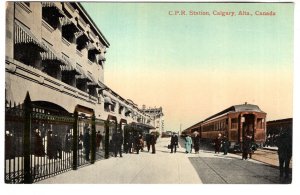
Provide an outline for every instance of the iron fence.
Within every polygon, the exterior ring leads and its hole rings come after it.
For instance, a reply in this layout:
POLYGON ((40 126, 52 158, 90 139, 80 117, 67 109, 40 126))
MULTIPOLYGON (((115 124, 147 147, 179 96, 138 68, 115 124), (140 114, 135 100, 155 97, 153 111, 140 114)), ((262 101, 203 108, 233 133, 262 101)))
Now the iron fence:
POLYGON ((103 159, 109 157, 109 145, 107 140, 110 140, 111 135, 116 125, 107 121, 95 119, 94 115, 88 117, 82 116, 78 116, 78 112, 75 111, 74 114, 55 112, 37 106, 31 103, 29 95, 23 104, 17 105, 6 104, 5 113, 5 183, 33 183, 43 179, 51 177, 73 169, 74 170, 80 167, 92 164, 97 160, 103 159))

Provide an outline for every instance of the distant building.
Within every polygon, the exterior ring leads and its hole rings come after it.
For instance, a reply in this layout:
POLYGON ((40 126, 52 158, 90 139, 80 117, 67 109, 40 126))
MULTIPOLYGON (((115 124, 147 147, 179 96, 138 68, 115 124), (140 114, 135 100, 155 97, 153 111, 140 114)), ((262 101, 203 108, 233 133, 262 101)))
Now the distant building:
POLYGON ((164 133, 164 116, 163 112, 162 107, 156 108, 148 108, 147 110, 145 106, 143 106, 143 112, 150 116, 151 120, 150 124, 155 127, 156 132, 157 130, 161 136, 163 131, 164 133))

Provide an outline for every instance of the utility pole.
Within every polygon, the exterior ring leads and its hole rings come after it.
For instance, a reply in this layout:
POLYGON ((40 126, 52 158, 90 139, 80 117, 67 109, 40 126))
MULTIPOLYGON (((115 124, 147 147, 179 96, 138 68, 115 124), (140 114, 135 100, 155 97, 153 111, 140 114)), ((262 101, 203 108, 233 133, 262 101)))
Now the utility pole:
POLYGON ((180 122, 180 136, 181 134, 182 128, 182 124, 180 122))

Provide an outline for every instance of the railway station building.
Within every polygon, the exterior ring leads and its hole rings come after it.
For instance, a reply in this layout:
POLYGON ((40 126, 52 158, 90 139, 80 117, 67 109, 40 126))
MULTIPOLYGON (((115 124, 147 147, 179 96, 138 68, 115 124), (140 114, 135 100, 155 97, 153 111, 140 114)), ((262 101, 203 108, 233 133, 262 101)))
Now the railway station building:
POLYGON ((80 3, 62 2, 9 2, 7 5, 6 29, 7 35, 6 39, 5 82, 5 96, 7 104, 18 104, 23 102, 27 92, 29 92, 31 100, 40 107, 52 109, 54 108, 62 112, 73 113, 76 109, 83 114, 88 115, 93 112, 97 118, 105 120, 111 118, 117 121, 117 123, 124 123, 129 124, 133 122, 137 122, 151 125, 152 118, 146 114, 134 103, 124 98, 104 84, 105 55, 110 45, 108 41, 89 16, 80 3))
POLYGON ((6 2, 6 41, 5 72, 5 183, 31 183, 67 170, 74 169, 88 163, 93 163, 98 159, 110 157, 110 142, 114 133, 125 133, 126 126, 133 128, 137 127, 145 132, 155 129, 155 119, 131 100, 122 96, 105 84, 104 73, 106 62, 106 52, 111 45, 79 2, 6 2), (56 144, 55 148, 50 144, 52 139, 57 139, 56 144), (102 134, 102 146, 98 140, 98 134, 102 134), (91 135, 89 139, 84 138, 86 133, 91 135), (72 143, 69 143, 70 138, 72 138, 72 143), (95 146, 97 142, 97 153, 95 146))

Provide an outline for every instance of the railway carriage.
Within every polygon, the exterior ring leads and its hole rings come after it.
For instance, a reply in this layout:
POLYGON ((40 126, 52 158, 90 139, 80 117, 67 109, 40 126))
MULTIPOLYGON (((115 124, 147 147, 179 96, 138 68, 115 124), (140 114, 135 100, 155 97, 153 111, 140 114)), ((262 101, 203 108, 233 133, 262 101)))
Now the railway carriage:
POLYGON ((230 148, 233 149, 241 144, 245 135, 251 135, 254 142, 260 146, 265 142, 266 136, 266 113, 264 112, 256 105, 249 104, 245 103, 246 104, 232 106, 218 113, 213 115, 202 121, 190 127, 183 132, 186 134, 191 134, 196 131, 199 133, 202 140, 211 141, 217 137, 219 133, 223 135, 227 136, 230 142, 230 148))

